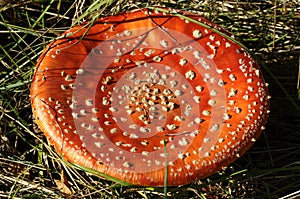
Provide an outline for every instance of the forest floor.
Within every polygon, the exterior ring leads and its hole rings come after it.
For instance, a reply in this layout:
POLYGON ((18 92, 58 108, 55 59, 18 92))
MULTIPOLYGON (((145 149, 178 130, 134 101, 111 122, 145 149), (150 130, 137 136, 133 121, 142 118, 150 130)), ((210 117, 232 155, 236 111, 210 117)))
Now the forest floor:
POLYGON ((87 1, 83 0, 71 1, 52 0, 46 1, 20 0, 0 0, 0 133, 0 198, 163 198, 167 196, 171 198, 293 198, 300 197, 300 99, 299 82, 300 36, 300 4, 298 0, 262 0, 258 1, 238 0, 167 1, 159 0, 154 1, 108 0, 101 0, 87 1), (243 156, 223 170, 209 177, 181 187, 168 188, 166 195, 164 188, 140 187, 127 187, 98 177, 76 168, 64 161, 60 157, 50 146, 43 134, 34 122, 32 115, 29 92, 32 78, 35 70, 36 62, 46 44, 73 25, 96 16, 109 15, 126 10, 132 7, 145 7, 159 4, 180 9, 197 10, 215 23, 232 33, 240 41, 252 51, 260 61, 263 74, 269 85, 271 100, 270 115, 265 129, 262 135, 249 151, 243 156))

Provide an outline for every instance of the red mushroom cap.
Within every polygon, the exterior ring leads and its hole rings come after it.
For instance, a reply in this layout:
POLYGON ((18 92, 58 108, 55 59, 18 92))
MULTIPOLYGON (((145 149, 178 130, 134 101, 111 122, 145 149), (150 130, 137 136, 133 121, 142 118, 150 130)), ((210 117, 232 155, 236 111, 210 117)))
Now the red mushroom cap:
POLYGON ((231 36, 217 25, 198 15, 186 12, 181 13, 183 17, 169 13, 167 9, 154 10, 142 9, 98 19, 90 29, 83 25, 72 28, 64 33, 60 38, 48 45, 38 62, 31 89, 31 99, 34 115, 39 126, 59 153, 70 162, 83 166, 132 184, 144 186, 163 186, 166 174, 169 186, 182 185, 210 175, 231 163, 243 154, 260 135, 268 115, 269 99, 267 88, 259 68, 257 64, 246 50, 229 38, 231 36))

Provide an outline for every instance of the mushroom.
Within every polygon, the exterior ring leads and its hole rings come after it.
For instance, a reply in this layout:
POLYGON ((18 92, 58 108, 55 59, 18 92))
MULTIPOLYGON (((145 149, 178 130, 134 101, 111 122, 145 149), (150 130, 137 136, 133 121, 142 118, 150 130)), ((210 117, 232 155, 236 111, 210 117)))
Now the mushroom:
POLYGON ((143 186, 164 186, 166 174, 168 186, 183 185, 211 175, 240 157, 257 139, 264 128, 268 113, 269 101, 267 86, 257 63, 245 49, 234 41, 229 34, 219 26, 196 14, 163 8, 157 9, 138 9, 117 15, 99 18, 89 29, 85 24, 71 28, 58 39, 48 45, 38 61, 31 89, 31 100, 34 116, 38 125, 55 148, 65 159, 73 163, 133 184, 143 186))

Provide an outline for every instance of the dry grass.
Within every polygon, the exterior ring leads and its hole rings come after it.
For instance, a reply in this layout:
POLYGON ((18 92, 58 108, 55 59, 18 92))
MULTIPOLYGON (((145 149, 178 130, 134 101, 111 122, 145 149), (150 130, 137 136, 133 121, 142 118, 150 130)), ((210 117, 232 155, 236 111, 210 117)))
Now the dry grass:
MULTIPOLYGON (((113 14, 134 7, 142 7, 148 5, 147 1, 106 0, 98 1, 79 0, 75 1, 62 1, 0 0, 0 63, 0 198, 164 198, 164 189, 128 187, 109 181, 101 179, 74 167, 63 161, 48 144, 45 138, 35 125, 32 116, 29 98, 29 91, 31 79, 33 75, 36 61, 46 44, 73 24, 86 20, 90 20, 101 15, 113 14)), ((297 84, 300 50, 300 4, 298 0, 252 1, 247 0, 225 1, 184 1, 157 1, 150 3, 164 5, 176 8, 197 10, 232 33, 250 49, 259 59, 272 96, 271 113, 265 132, 253 147, 241 158, 226 169, 210 177, 183 187, 168 188, 168 197, 173 198, 277 198, 287 196, 300 190, 300 112, 297 84)))

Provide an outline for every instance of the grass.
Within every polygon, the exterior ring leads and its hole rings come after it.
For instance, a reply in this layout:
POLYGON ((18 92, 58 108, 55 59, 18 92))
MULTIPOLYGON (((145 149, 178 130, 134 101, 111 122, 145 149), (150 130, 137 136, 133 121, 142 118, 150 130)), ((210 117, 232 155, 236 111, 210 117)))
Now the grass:
POLYGON ((300 5, 297 0, 253 1, 240 0, 230 1, 184 1, 153 1, 149 3, 145 1, 108 0, 102 1, 69 0, 63 1, 56 0, 42 1, 25 0, 19 1, 7 0, 0 2, 0 107, 0 198, 162 198, 166 195, 170 198, 268 198, 291 197, 300 190, 300 111, 297 87, 300 50, 300 5), (61 159, 47 142, 41 131, 36 126, 32 117, 29 94, 30 83, 34 72, 36 61, 46 44, 72 25, 88 20, 93 20, 100 16, 113 14, 135 7, 160 4, 176 8, 197 10, 210 19, 231 32, 259 58, 265 78, 269 84, 269 89, 272 97, 271 102, 271 112, 266 129, 260 138, 246 154, 227 168, 214 175, 185 186, 169 188, 145 188, 124 186, 116 182, 103 179, 77 168, 61 159))

